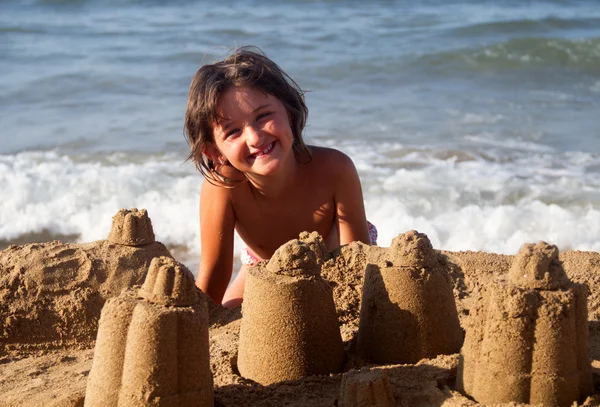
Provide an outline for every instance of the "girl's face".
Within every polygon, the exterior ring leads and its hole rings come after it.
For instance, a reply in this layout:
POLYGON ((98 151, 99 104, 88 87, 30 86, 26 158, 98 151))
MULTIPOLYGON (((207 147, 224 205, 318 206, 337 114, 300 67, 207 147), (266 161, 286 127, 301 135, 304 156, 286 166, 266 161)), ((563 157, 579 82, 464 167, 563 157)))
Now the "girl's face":
POLYGON ((217 150, 208 155, 215 156, 217 162, 225 160, 235 168, 244 173, 264 176, 274 174, 288 159, 293 158, 292 146, 293 142, 293 136, 288 113, 283 104, 275 97, 250 87, 231 87, 224 92, 219 101, 218 108, 221 119, 213 125, 214 140, 217 150))

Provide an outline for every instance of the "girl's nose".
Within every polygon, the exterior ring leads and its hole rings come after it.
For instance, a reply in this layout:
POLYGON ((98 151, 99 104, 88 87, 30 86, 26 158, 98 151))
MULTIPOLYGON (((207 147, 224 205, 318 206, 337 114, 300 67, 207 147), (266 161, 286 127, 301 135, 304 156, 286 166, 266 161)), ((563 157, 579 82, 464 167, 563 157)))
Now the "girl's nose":
POLYGON ((259 147, 261 142, 262 137, 261 134, 260 130, 256 128, 253 126, 247 126, 245 130, 245 134, 247 143, 250 146, 255 147, 259 147))

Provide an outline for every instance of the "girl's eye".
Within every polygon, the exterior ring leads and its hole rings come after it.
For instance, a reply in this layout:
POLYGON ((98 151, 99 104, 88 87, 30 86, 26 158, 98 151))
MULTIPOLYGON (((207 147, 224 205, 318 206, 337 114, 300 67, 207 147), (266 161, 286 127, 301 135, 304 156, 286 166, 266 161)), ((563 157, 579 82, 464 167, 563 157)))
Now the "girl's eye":
POLYGON ((230 130, 225 133, 225 139, 232 137, 239 133, 239 129, 235 128, 230 130))
POLYGON ((257 120, 259 120, 269 116, 272 113, 270 112, 262 112, 264 113, 260 113, 257 117, 257 120))

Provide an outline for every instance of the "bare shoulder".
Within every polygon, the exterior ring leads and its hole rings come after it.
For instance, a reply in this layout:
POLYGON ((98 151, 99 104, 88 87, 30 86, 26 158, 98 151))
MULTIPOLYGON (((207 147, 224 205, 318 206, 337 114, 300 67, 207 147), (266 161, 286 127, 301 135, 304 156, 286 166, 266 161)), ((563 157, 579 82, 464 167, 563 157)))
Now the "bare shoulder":
POLYGON ((343 173, 349 170, 355 171, 354 165, 350 157, 344 153, 334 148, 311 146, 310 147, 312 154, 312 160, 314 165, 318 171, 327 171, 334 174, 343 173))
POLYGON ((212 184, 205 180, 202 185, 200 196, 200 207, 201 215, 204 213, 219 213, 223 214, 228 213, 231 208, 234 195, 235 188, 228 188, 221 186, 212 184))
POLYGON ((230 198, 232 189, 217 185, 213 184, 205 179, 201 189, 201 197, 209 199, 218 199, 229 200, 230 198))

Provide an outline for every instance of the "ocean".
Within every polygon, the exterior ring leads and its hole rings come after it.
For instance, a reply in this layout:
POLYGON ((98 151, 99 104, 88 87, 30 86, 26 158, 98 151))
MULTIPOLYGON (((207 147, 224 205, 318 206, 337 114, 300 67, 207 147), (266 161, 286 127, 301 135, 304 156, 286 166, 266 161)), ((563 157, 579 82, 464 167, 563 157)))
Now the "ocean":
POLYGON ((512 1, 343 1, 339 0, 159 1, 30 0, 0 1, 0 247, 39 241, 87 242, 107 238, 113 215, 121 208, 147 208, 157 239, 172 249, 178 259, 195 271, 200 255, 198 200, 203 178, 186 159, 188 148, 183 136, 183 121, 190 78, 203 63, 216 61, 238 46, 257 45, 305 89, 309 115, 305 136, 306 143, 335 147, 352 157, 361 178, 368 219, 379 227, 379 245, 387 247, 395 236, 413 228, 427 234, 435 248, 456 251, 470 249, 514 255, 522 244, 543 240, 565 250, 600 250, 600 5, 596 0, 512 1))

